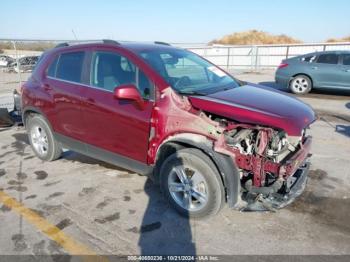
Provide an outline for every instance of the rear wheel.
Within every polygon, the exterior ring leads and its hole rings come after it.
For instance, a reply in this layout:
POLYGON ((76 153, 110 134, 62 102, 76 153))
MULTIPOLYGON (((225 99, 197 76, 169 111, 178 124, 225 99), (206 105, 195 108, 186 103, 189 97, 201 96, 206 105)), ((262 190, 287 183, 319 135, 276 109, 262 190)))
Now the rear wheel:
POLYGON ((37 157, 43 160, 48 161, 52 161, 57 159, 61 156, 62 150, 60 145, 56 141, 50 128, 45 119, 41 115, 35 114, 36 115, 29 116, 27 122, 26 127, 27 125, 27 131, 30 143, 33 150, 37 157))
POLYGON ((308 76, 304 75, 296 75, 290 82, 289 87, 292 92, 296 94, 305 94, 311 91, 312 87, 312 82, 310 78, 308 76))
POLYGON ((218 213, 222 207, 225 201, 224 188, 219 174, 217 169, 209 157, 199 150, 186 148, 178 151, 167 158, 163 164, 161 170, 161 185, 164 193, 171 205, 183 216, 199 218, 206 217, 218 213))

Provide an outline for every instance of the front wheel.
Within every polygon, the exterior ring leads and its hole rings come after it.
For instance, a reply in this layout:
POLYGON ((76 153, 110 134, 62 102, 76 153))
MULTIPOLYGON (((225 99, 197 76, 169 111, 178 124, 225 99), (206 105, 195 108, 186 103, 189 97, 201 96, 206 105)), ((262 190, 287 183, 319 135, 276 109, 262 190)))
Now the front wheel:
POLYGON ((182 215, 188 217, 200 218, 210 216, 219 212, 225 201, 225 195, 222 181, 217 169, 209 157, 197 149, 191 149, 183 149, 178 151, 167 158, 163 164, 161 170, 161 186, 166 197, 172 206, 182 215))
POLYGON ((310 92, 312 88, 312 82, 310 78, 308 76, 304 75, 296 75, 290 82, 289 87, 292 92, 296 94, 305 94, 310 92))

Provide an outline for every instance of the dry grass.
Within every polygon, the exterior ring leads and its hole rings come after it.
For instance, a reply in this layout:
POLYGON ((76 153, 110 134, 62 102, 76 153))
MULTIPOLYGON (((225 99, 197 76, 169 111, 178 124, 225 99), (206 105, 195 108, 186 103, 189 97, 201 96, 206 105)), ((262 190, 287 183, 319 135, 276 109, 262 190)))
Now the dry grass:
POLYGON ((348 37, 338 38, 330 38, 325 41, 329 43, 336 42, 350 42, 350 36, 346 36, 348 37))
MULTIPOLYGON (((19 50, 23 50, 40 51, 44 51, 48 49, 53 48, 56 44, 52 42, 44 41, 35 41, 31 42, 16 42, 16 48, 19 50)), ((0 50, 3 49, 14 49, 13 43, 8 41, 4 42, 0 42, 0 50)))
POLYGON ((242 45, 265 44, 285 44, 298 43, 302 43, 302 41, 293 38, 283 34, 279 35, 273 35, 264 31, 250 30, 251 31, 239 32, 224 36, 220 39, 211 41, 210 44, 219 44, 242 45))

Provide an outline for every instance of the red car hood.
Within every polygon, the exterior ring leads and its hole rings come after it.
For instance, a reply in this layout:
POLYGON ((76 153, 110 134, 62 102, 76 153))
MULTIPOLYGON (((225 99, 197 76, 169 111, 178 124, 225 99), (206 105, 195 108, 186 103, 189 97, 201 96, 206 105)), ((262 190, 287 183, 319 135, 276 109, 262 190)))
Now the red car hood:
POLYGON ((315 114, 312 109, 308 105, 293 97, 276 90, 267 87, 251 84, 223 91, 204 96, 191 96, 189 99, 193 107, 221 116, 244 123, 258 124, 282 129, 292 136, 300 136, 303 129, 315 121, 315 114))

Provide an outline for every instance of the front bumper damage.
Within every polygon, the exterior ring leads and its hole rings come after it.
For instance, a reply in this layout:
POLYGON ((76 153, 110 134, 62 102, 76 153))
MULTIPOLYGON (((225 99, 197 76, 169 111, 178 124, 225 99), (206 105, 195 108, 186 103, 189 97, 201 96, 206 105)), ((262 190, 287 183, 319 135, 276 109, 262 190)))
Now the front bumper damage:
POLYGON ((274 211, 278 209, 282 208, 290 204, 298 197, 302 194, 305 189, 307 182, 308 174, 310 166, 310 163, 307 158, 306 160, 296 171, 292 176, 288 177, 287 181, 290 185, 288 192, 283 194, 277 192, 271 193, 267 196, 260 194, 249 193, 243 194, 243 198, 246 203, 241 209, 241 211, 274 211))
POLYGON ((291 152, 280 162, 273 161, 266 157, 266 147, 268 143, 268 139, 261 140, 255 154, 245 154, 240 152, 237 148, 228 146, 222 135, 214 144, 214 151, 230 156, 236 165, 241 174, 240 178, 241 182, 241 201, 235 204, 235 208, 244 211, 272 211, 284 207, 292 202, 301 194, 304 189, 306 184, 309 165, 309 161, 312 139, 311 135, 302 137, 297 149, 291 152), (269 181, 273 175, 272 182, 269 181))
POLYGON ((294 175, 289 177, 288 180, 290 181, 291 185, 289 189, 289 192, 283 195, 276 193, 272 194, 266 199, 266 203, 269 203, 271 207, 276 208, 282 208, 293 202, 296 198, 302 194, 305 189, 307 181, 310 166, 310 162, 307 160, 303 165, 298 168, 294 175))
POLYGON ((298 151, 281 165, 276 171, 283 182, 275 187, 274 186, 268 187, 251 187, 249 191, 242 194, 242 199, 248 204, 242 208, 242 211, 263 211, 267 210, 272 211, 282 208, 293 202, 296 198, 302 194, 306 186, 309 169, 310 165, 309 158, 311 156, 310 152, 312 140, 311 137, 307 137, 298 151))

